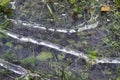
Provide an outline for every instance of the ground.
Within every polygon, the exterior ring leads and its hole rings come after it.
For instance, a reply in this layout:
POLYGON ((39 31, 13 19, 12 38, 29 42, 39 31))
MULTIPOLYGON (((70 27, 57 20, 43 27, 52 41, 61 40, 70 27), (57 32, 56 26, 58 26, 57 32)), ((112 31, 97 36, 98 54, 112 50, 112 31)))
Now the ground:
MULTIPOLYGON (((24 22, 15 24, 14 22, 10 21, 8 25, 5 29, 14 33, 22 35, 26 37, 31 37, 35 39, 53 43, 61 46, 82 52, 87 55, 88 55, 92 52, 96 52, 96 53, 95 57, 100 58, 118 58, 120 57, 120 53, 119 49, 115 50, 112 48, 115 46, 110 47, 104 42, 110 37, 108 37, 110 33, 110 29, 109 31, 110 26, 115 26, 115 24, 113 24, 116 19, 114 16, 115 14, 114 9, 110 11, 106 12, 101 12, 99 8, 103 5, 107 5, 114 6, 114 4, 112 0, 102 0, 98 2, 95 0, 86 1, 86 0, 79 1, 69 0, 70 1, 64 0, 44 0, 47 2, 43 2, 43 0, 17 0, 15 4, 16 5, 16 9, 12 11, 12 15, 8 16, 9 19, 20 20, 24 22), (67 33, 57 32, 58 28, 63 29, 75 29, 89 25, 97 22, 98 21, 99 23, 96 28, 83 31, 74 33, 67 33), (46 30, 36 29, 38 28, 31 28, 37 24, 40 24, 38 25, 46 28, 46 30), (31 25, 27 26, 26 26, 21 23, 31 23, 31 25), (56 30, 56 31, 49 31, 49 28, 52 28, 56 30), (80 24, 81 24, 84 23, 82 26, 76 26, 80 24), (98 16, 95 20, 93 19, 98 15, 98 16)), ((37 79, 37 78, 34 80, 39 80, 43 79, 48 78, 52 80, 118 80, 120 79, 119 74, 120 74, 119 69, 119 64, 110 64, 106 63, 102 64, 97 64, 91 65, 87 63, 84 59, 76 57, 76 56, 69 54, 47 47, 41 45, 37 45, 32 43, 19 41, 8 36, 1 34, 0 39, 0 57, 12 63, 23 66, 23 67, 41 75, 41 79, 37 79)), ((14 80, 12 79, 18 77, 18 75, 14 75, 14 73, 9 73, 6 75, 2 73, 1 74, 1 75, 3 79, 1 80, 14 80), (9 77, 13 75, 13 78, 9 77)), ((3 16, 1 17, 0 18, 2 24, 4 20, 5 20, 3 16)), ((113 8, 115 7, 111 7, 111 9, 113 8)), ((120 34, 119 32, 116 33, 120 34)))

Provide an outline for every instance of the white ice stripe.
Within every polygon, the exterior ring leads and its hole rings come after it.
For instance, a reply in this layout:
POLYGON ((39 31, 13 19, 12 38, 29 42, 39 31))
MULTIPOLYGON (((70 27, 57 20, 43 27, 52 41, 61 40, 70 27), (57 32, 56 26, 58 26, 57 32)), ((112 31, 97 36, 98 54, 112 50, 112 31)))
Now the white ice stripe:
POLYGON ((11 71, 20 75, 24 75, 28 73, 28 70, 25 69, 18 65, 17 65, 10 63, 9 62, 4 60, 0 58, 0 66, 1 66, 11 71))
POLYGON ((77 32, 73 29, 70 29, 69 32, 70 33, 74 33, 77 32))
MULTIPOLYGON (((47 29, 44 25, 38 24, 31 22, 30 23, 23 21, 19 20, 9 19, 15 24, 22 24, 22 25, 34 28, 39 28, 37 29, 45 30, 54 31, 62 33, 72 33, 79 32, 90 29, 96 28, 98 24, 98 22, 88 25, 81 24, 83 25, 80 26, 84 26, 83 27, 76 29, 78 30, 72 29, 65 29, 55 28, 57 29, 49 28, 47 29)), ((79 27, 78 25, 77 27, 79 27)))
POLYGON ((57 32, 67 33, 67 30, 63 29, 56 29, 56 33, 57 32))
POLYGON ((1 66, 6 69, 13 72, 22 76, 26 76, 27 78, 27 75, 30 75, 34 77, 35 76, 41 77, 40 76, 40 75, 32 73, 30 73, 32 72, 18 65, 16 65, 7 61, 5 61, 5 60, 0 58, 0 66, 1 66))
POLYGON ((81 52, 70 49, 66 48, 62 46, 57 45, 46 41, 41 41, 43 40, 39 41, 29 37, 25 37, 20 35, 18 35, 14 33, 9 32, 5 30, 4 30, 0 31, 0 32, 5 33, 9 36, 15 39, 26 42, 30 42, 38 45, 41 45, 55 49, 59 51, 60 51, 71 54, 72 55, 84 58, 84 59, 88 60, 88 57, 81 52))
POLYGON ((55 29, 50 28, 47 30, 52 31, 53 31, 54 33, 55 29))
MULTIPOLYGON (((12 33, 5 30, 0 30, 0 32, 4 33, 5 35, 5 33, 9 36, 15 39, 26 42, 30 42, 38 45, 41 45, 55 49, 59 51, 61 51, 75 56, 85 59, 87 61, 89 61, 90 60, 88 56, 84 54, 83 53, 76 50, 66 48, 52 43, 44 41, 40 40, 42 41, 39 41, 29 37, 26 37, 12 33)), ((102 63, 120 63, 120 59, 115 59, 107 58, 109 59, 105 58, 103 59, 97 59, 93 60, 96 62, 93 64, 102 63)), ((0 64, 1 66, 3 65, 1 64, 0 64)))
POLYGON ((115 59, 110 58, 112 59, 109 58, 105 58, 103 59, 98 59, 94 60, 97 62, 94 63, 110 63, 119 64, 120 63, 120 59, 117 58, 115 59))

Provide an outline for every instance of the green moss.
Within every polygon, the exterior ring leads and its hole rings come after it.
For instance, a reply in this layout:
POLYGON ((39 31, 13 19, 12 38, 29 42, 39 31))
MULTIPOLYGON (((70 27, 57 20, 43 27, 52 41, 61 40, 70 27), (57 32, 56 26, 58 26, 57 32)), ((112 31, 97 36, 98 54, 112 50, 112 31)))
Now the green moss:
POLYGON ((14 53, 10 53, 9 49, 8 51, 7 49, 3 55, 0 55, 0 59, 1 58, 5 59, 9 61, 13 61, 14 55, 14 53))
POLYGON ((98 51, 96 50, 92 50, 94 51, 90 51, 88 55, 89 58, 92 59, 96 59, 96 56, 98 51))
POLYGON ((118 76, 116 80, 120 80, 120 76, 119 78, 118 76))
POLYGON ((0 6, 7 6, 11 0, 0 0, 0 6))
POLYGON ((9 24, 9 20, 5 20, 1 25, 0 23, 0 29, 6 29, 9 24))
POLYGON ((0 69, 0 74, 5 75, 11 74, 11 72, 5 69, 0 69))
POLYGON ((10 16, 13 10, 12 9, 8 7, 8 3, 9 4, 11 0, 0 0, 0 14, 3 14, 3 17, 5 15, 10 16))
POLYGON ((120 0, 114 0, 115 5, 119 7, 120 7, 120 0))
POLYGON ((28 63, 32 65, 33 67, 34 65, 36 60, 34 56, 32 56, 34 55, 30 56, 26 58, 25 58, 20 62, 24 63, 28 63))
POLYGON ((65 55, 61 54, 60 54, 57 56, 59 60, 63 60, 65 57, 65 55))
POLYGON ((44 51, 42 52, 37 56, 36 55, 36 59, 42 61, 46 61, 48 59, 53 58, 52 54, 53 53, 44 51))
POLYGON ((2 34, 0 34, 0 38, 4 38, 4 35, 2 34))
POLYGON ((6 46, 11 48, 13 45, 11 42, 6 42, 5 45, 6 46))

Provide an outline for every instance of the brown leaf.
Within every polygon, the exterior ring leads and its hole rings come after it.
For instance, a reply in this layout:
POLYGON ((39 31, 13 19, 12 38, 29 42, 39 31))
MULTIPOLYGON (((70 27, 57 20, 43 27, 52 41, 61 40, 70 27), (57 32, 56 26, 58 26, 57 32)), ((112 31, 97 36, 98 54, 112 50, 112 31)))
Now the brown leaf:
POLYGON ((101 11, 103 12, 107 12, 110 11, 110 7, 106 5, 105 5, 101 7, 101 11))

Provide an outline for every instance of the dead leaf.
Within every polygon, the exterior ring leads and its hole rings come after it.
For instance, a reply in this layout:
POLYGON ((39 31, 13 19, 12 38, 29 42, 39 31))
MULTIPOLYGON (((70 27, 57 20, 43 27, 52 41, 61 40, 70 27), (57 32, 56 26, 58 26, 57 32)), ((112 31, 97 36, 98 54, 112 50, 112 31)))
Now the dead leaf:
POLYGON ((101 11, 103 12, 107 12, 110 11, 110 6, 105 5, 101 7, 101 11))

